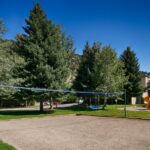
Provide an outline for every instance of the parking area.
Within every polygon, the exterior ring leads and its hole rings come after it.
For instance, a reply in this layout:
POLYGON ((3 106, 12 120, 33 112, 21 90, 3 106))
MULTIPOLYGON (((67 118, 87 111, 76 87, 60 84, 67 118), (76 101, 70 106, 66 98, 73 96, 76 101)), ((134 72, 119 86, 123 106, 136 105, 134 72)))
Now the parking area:
POLYGON ((101 150, 99 149, 106 150, 150 150, 150 121, 146 120, 129 119, 113 118, 107 118, 84 116, 66 115, 68 116, 61 116, 38 118, 23 119, 6 121, 0 121, 0 139, 14 146, 19 150, 101 150))

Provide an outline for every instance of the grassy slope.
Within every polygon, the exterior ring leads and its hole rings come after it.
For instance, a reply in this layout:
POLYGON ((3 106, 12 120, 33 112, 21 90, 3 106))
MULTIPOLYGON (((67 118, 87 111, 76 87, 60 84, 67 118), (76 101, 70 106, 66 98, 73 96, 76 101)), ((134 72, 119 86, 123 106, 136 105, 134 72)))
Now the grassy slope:
POLYGON ((8 144, 4 143, 5 142, 0 141, 0 150, 16 150, 16 149, 8 144))

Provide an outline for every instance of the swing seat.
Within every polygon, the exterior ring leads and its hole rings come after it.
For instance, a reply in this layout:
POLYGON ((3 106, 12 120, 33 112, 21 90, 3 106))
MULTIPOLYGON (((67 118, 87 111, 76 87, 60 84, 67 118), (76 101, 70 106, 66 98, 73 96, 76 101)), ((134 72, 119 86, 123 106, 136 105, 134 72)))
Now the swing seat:
POLYGON ((90 105, 89 108, 93 110, 99 110, 103 108, 100 106, 94 105, 90 105))

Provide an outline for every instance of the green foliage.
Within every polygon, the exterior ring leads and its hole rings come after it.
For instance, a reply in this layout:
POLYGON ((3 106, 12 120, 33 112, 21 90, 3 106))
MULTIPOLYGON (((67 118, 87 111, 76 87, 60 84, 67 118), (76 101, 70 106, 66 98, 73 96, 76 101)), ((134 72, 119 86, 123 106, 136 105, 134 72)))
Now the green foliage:
POLYGON ((56 99, 59 101, 65 103, 71 103, 76 102, 77 96, 74 94, 64 94, 64 95, 56 99))
MULTIPOLYGON (((26 26, 22 28, 24 29, 24 34, 17 35, 16 39, 15 41, 3 40, 3 35, 5 31, 4 24, 2 20, 0 20, 0 84, 7 85, 12 85, 43 88, 58 89, 71 89, 72 86, 75 90, 88 91, 122 91, 124 86, 127 91, 127 99, 129 99, 133 96, 140 96, 142 92, 142 88, 140 82, 140 74, 138 60, 134 52, 129 48, 126 49, 122 55, 120 60, 118 60, 116 53, 110 46, 101 47, 101 45, 97 42, 93 43, 93 47, 90 47, 89 43, 87 42, 83 51, 83 56, 75 55, 73 47, 73 40, 65 35, 62 31, 60 26, 55 24, 49 20, 38 2, 31 11, 28 19, 26 19, 26 26)), ((61 101, 64 101, 64 99, 74 99, 75 97, 71 95, 66 95, 55 93, 37 92, 18 90, 18 91, 11 89, 0 89, 0 106, 1 104, 1 100, 9 100, 13 99, 21 101, 30 101, 37 100, 41 101, 50 99, 52 97, 61 101)), ((146 74, 149 75, 149 73, 142 72, 142 74, 146 74)), ((147 89, 150 88, 148 83, 147 89)))
MULTIPOLYGON (((19 84, 22 80, 18 78, 14 79, 13 76, 13 68, 17 65, 21 65, 24 61, 13 52, 11 48, 13 44, 13 42, 11 41, 1 40, 0 43, 0 84, 3 85, 13 85, 18 83, 19 84)), ((15 90, 11 89, 0 89, 0 106, 3 106, 3 102, 1 101, 13 99, 13 95, 15 92, 15 90)))
POLYGON ((76 78, 74 82, 74 88, 78 90, 84 91, 88 91, 93 89, 92 84, 92 74, 94 67, 94 63, 96 55, 100 50, 100 44, 98 43, 94 43, 93 47, 91 48, 88 42, 87 42, 83 51, 83 54, 81 58, 81 63, 79 69, 78 69, 76 78))
POLYGON ((128 78, 128 82, 125 86, 125 88, 127 91, 127 98, 129 101, 130 102, 132 96, 134 97, 141 96, 143 90, 141 84, 140 71, 138 60, 135 53, 129 48, 131 47, 127 47, 127 49, 125 50, 121 56, 121 60, 124 64, 124 67, 125 73, 128 78))
POLYGON ((123 63, 119 60, 118 59, 115 51, 109 46, 104 46, 99 53, 97 53, 94 66, 93 77, 93 81, 92 81, 94 89, 97 91, 109 91, 113 92, 118 91, 122 91, 123 89, 123 87, 126 82, 125 74, 123 69, 123 63))
MULTIPOLYGON (((0 54, 0 84, 3 85, 11 85, 16 84, 21 82, 21 80, 17 78, 15 80, 13 77, 13 68, 18 65, 21 65, 23 63, 23 59, 22 59, 15 54, 12 50, 13 41, 8 40, 4 40, 3 41, 2 36, 5 30, 2 21, 0 21, 0 54)), ((11 89, 0 89, 0 107, 2 107, 10 102, 10 100, 13 100, 13 96, 15 92, 15 90, 11 89)), ((16 101, 13 102, 17 103, 16 101)), ((10 105, 12 104, 11 102, 10 105)))
POLYGON ((109 46, 104 46, 106 47, 101 48, 99 43, 94 43, 93 47, 91 48, 88 43, 86 43, 85 48, 83 52, 83 55, 81 60, 81 64, 78 71, 78 74, 74 83, 74 87, 78 90, 84 90, 89 91, 87 90, 96 91, 109 91, 113 92, 115 91, 119 91, 123 90, 123 87, 126 82, 127 78, 126 80, 125 74, 123 68, 123 63, 118 59, 116 54, 114 50, 109 46))
MULTIPOLYGON (((22 84, 24 86, 39 87, 43 88, 58 89, 64 89, 69 86, 67 82, 66 82, 69 75, 70 69, 70 62, 69 64, 70 57, 69 57, 73 52, 72 45, 72 41, 70 38, 66 38, 65 34, 62 32, 60 26, 53 24, 52 21, 49 21, 46 15, 39 4, 35 4, 34 8, 32 10, 28 19, 26 19, 26 23, 27 25, 23 28, 25 32, 25 34, 17 35, 17 38, 15 43, 14 50, 17 54, 25 60, 25 62, 24 66, 20 67, 20 66, 16 68, 16 76, 25 80, 22 84)), ((38 101, 38 99, 43 100, 50 97, 49 93, 39 93, 39 95, 35 92, 35 97, 38 101)), ((29 92, 26 94, 22 92, 21 95, 24 95, 27 99, 27 95, 28 95, 31 100, 31 94, 33 97, 33 93, 29 92)))

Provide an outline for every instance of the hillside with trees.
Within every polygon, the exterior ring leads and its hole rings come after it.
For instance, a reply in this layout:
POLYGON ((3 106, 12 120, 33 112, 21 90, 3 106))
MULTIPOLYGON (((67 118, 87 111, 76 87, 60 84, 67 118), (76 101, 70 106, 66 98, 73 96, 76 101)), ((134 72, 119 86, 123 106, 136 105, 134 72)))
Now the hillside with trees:
POLYGON ((141 71, 141 75, 150 76, 150 72, 141 71))

